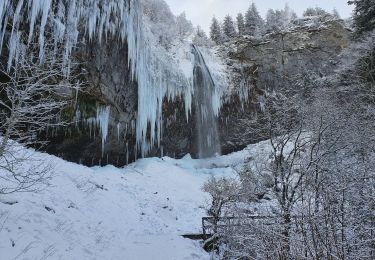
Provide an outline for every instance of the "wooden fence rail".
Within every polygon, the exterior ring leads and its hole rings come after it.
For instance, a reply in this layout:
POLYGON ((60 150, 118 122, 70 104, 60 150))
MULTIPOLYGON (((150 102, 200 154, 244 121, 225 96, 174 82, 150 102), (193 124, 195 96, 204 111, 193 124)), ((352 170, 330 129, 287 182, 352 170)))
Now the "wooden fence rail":
MULTIPOLYGON (((254 225, 254 221, 262 221, 262 224, 269 225, 282 224, 283 220, 281 216, 269 216, 249 215, 251 216, 237 217, 222 217, 218 218, 210 217, 202 217, 202 225, 203 235, 212 235, 215 231, 219 231, 229 227, 238 227, 242 226, 244 227, 254 225)), ((291 219, 294 220, 302 218, 301 216, 291 216, 291 219)))

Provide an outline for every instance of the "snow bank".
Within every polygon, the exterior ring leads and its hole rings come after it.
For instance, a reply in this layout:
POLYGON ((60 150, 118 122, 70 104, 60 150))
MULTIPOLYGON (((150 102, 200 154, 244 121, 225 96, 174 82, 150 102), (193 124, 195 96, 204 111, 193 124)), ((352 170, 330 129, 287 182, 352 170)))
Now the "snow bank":
POLYGON ((53 166, 53 177, 49 186, 39 193, 24 193, 0 196, 0 245, 1 259, 13 259, 17 257, 23 259, 141 259, 209 259, 209 255, 202 250, 199 243, 181 237, 182 234, 201 233, 201 218, 206 215, 204 208, 209 202, 209 196, 200 189, 210 176, 236 177, 233 168, 247 160, 248 156, 261 148, 256 147, 229 155, 205 160, 195 160, 188 156, 180 160, 172 159, 167 157, 143 159, 124 168, 116 168, 112 166, 90 168, 64 161, 56 157, 27 150, 35 159, 41 160, 53 166))

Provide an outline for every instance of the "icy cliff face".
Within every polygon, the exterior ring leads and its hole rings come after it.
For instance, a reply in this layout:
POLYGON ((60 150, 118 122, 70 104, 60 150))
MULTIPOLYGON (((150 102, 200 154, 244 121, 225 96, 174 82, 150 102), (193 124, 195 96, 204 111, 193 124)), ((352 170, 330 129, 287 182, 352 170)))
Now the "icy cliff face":
MULTIPOLYGON (((10 69, 12 64, 17 64, 17 60, 25 54, 25 49, 38 47, 38 60, 43 63, 46 52, 51 52, 57 57, 64 57, 61 69, 67 78, 71 72, 71 65, 75 60, 74 53, 78 45, 95 42, 100 44, 109 41, 117 41, 127 45, 128 54, 126 60, 124 56, 124 63, 128 63, 129 71, 123 73, 130 73, 132 80, 137 82, 138 94, 138 105, 136 119, 136 148, 144 157, 155 145, 159 146, 162 134, 163 108, 163 99, 173 100, 181 97, 184 101, 186 118, 189 118, 194 90, 192 85, 193 73, 193 61, 189 41, 169 44, 168 46, 155 31, 153 25, 153 16, 144 11, 147 7, 155 1, 145 0, 21 0, 5 0, 0 3, 0 49, 6 49, 8 69, 10 69)), ((218 113, 220 105, 220 94, 215 92, 214 110, 218 113)), ((100 126, 102 138, 105 142, 108 126, 103 126, 101 122, 100 126)), ((101 120, 107 123, 110 120, 101 120)), ((104 142, 101 146, 104 150, 104 142)))
MULTIPOLYGON (((224 55, 232 78, 231 82, 234 95, 226 95, 227 101, 222 107, 221 111, 219 128, 223 154, 243 148, 249 143, 261 141, 265 134, 258 129, 265 129, 261 114, 266 108, 266 100, 274 94, 287 94, 302 86, 307 82, 316 82, 336 73, 340 53, 347 48, 350 42, 351 32, 342 20, 328 20, 316 21, 317 17, 298 20, 292 27, 285 31, 266 34, 260 39, 245 37, 240 37, 225 46, 221 46, 219 51, 224 55)), ((308 96, 310 90, 306 90, 308 96)))

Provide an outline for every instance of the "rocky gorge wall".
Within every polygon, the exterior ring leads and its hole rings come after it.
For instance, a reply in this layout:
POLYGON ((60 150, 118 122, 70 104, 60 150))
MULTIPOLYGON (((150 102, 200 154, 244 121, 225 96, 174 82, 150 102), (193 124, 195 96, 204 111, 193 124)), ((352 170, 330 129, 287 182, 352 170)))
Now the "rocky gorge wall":
POLYGON ((227 65, 231 71, 233 88, 238 94, 232 95, 223 107, 220 120, 221 143, 224 152, 234 151, 245 147, 250 143, 256 142, 262 139, 262 134, 256 129, 259 122, 258 115, 261 115, 267 96, 275 92, 279 92, 298 87, 296 82, 315 77, 322 78, 334 73, 339 59, 339 55, 349 44, 351 36, 351 29, 346 27, 344 20, 331 20, 325 21, 321 18, 314 17, 297 20, 292 28, 285 32, 271 33, 266 35, 261 39, 243 37, 219 49, 228 59, 227 65))
MULTIPOLYGON (((343 21, 332 21, 320 22, 318 26, 310 26, 307 20, 286 32, 267 34, 261 39, 242 37, 217 48, 218 54, 227 61, 227 66, 231 76, 231 93, 227 93, 219 120, 219 128, 220 140, 223 153, 235 151, 263 138, 253 129, 257 122, 257 116, 262 112, 262 108, 268 92, 279 91, 286 86, 292 87, 297 78, 301 78, 308 74, 315 74, 323 77, 334 72, 339 53, 348 45, 350 38, 350 30, 345 27, 343 21)), ((82 62, 82 66, 87 84, 79 93, 77 104, 66 111, 68 115, 75 123, 48 134, 47 138, 50 142, 47 151, 68 160, 90 165, 106 164, 123 165, 136 159, 139 155, 136 146, 135 127, 137 115, 137 83, 132 80, 127 64, 127 46, 114 40, 103 44, 89 44, 80 48, 76 55, 82 62), (99 127, 90 127, 87 120, 95 118, 98 107, 110 106, 108 133, 103 152, 99 127)), ((195 129, 194 108, 188 121, 182 98, 172 102, 165 98, 163 106, 163 128, 160 149, 151 149, 150 156, 166 155, 179 158, 187 153, 197 154, 197 138, 195 129)))

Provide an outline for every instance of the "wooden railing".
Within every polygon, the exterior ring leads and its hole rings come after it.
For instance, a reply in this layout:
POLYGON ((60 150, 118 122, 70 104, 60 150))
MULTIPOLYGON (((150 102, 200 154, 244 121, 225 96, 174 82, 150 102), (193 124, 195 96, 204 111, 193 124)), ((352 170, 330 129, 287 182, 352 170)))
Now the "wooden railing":
MULTIPOLYGON (((282 220, 281 216, 276 216, 249 215, 242 217, 222 217, 218 218, 210 217, 202 217, 202 225, 203 235, 211 235, 219 232, 226 228, 231 227, 239 227, 243 226, 244 227, 253 225, 255 221, 262 221, 262 224, 266 225, 270 225, 281 224, 282 220)), ((299 216, 291 216, 292 221, 302 217, 299 216)))

